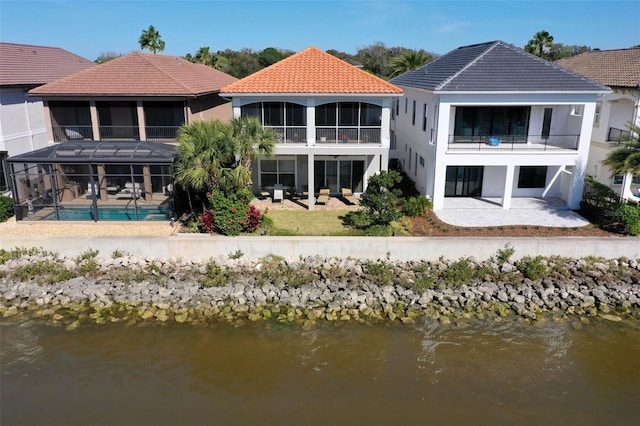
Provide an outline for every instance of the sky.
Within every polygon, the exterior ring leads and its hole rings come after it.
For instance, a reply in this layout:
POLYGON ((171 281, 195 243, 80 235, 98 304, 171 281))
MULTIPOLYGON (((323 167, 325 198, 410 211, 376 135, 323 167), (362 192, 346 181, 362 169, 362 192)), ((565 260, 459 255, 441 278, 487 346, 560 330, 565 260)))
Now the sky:
POLYGON ((207 45, 212 51, 248 48, 258 52, 268 47, 298 51, 310 46, 355 54, 359 49, 381 41, 388 47, 398 46, 441 54, 461 46, 497 40, 523 47, 536 32, 546 29, 554 38, 554 42, 570 45, 584 45, 604 50, 630 47, 640 43, 640 0, 513 0, 509 1, 363 0, 290 0, 286 1, 248 0, 129 0, 125 1, 93 0, 0 0, 0 41, 7 42, 60 47, 91 60, 107 52, 123 54, 140 49, 138 40, 142 31, 153 24, 166 44, 163 54, 183 56, 207 45))

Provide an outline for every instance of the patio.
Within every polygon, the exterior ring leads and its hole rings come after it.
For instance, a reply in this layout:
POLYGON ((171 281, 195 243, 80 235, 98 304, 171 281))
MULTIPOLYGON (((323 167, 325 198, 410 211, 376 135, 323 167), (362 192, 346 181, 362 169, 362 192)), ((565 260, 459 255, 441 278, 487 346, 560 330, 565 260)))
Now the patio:
MULTIPOLYGON (((308 210, 308 200, 305 198, 295 198, 285 197, 282 202, 274 202, 271 197, 266 197, 264 198, 254 198, 250 204, 254 205, 263 213, 266 209, 273 210, 308 210)), ((314 211, 331 210, 339 210, 356 211, 360 207, 356 204, 351 204, 344 201, 340 196, 331 196, 326 204, 314 204, 314 211)))
POLYGON ((499 226, 522 225, 567 228, 581 227, 588 225, 588 221, 567 207, 564 201, 556 198, 511 198, 511 209, 502 209, 500 198, 479 198, 463 197, 457 198, 445 198, 444 208, 435 212, 440 220, 451 225, 463 227, 494 227, 499 226))

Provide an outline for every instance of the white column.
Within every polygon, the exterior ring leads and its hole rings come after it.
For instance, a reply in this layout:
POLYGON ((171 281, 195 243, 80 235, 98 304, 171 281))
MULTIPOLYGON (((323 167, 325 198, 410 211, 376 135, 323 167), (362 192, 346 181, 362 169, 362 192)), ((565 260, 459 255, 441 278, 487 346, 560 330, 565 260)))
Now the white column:
POLYGON ((578 156, 576 159, 571 183, 568 194, 567 203, 568 207, 575 210, 579 209, 584 187, 584 177, 586 173, 587 163, 592 131, 592 127, 595 111, 596 102, 589 102, 584 104, 584 109, 581 126, 578 148, 578 156))
POLYGON ((316 142, 316 137, 315 114, 315 106, 314 102, 309 102, 306 109, 307 119, 307 146, 314 146, 316 142))
POLYGON ((308 175, 308 190, 307 188, 308 196, 308 208, 310 211, 314 209, 315 198, 314 193, 315 182, 314 181, 314 154, 308 154, 308 163, 307 167, 308 175))
POLYGON ((446 152, 448 147, 449 133, 451 114, 452 107, 450 103, 441 103, 439 110, 436 138, 435 160, 433 164, 434 170, 433 210, 441 210, 444 206, 444 199, 446 176, 446 171, 448 163, 446 152))
POLYGON ((381 124, 381 145, 385 147, 390 147, 390 133, 391 111, 391 107, 392 103, 390 104, 391 100, 386 100, 382 109, 381 124))
POLYGON ((43 101, 45 124, 47 131, 47 138, 49 143, 54 142, 53 129, 52 125, 53 125, 51 116, 51 112, 48 103, 48 101, 43 101))
POLYGON ((506 166, 505 181, 504 185, 502 201, 502 205, 503 209, 510 209, 512 195, 512 191, 514 182, 514 171, 515 167, 512 163, 506 166))

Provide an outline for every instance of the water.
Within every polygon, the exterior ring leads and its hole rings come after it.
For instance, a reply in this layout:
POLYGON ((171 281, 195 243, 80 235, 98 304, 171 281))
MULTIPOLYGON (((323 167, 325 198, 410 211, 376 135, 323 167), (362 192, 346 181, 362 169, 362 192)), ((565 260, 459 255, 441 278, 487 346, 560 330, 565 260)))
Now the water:
POLYGON ((1 320, 1 425, 197 425, 201 424, 326 425, 472 424, 477 425, 516 424, 636 425, 640 414, 640 324, 598 322, 575 330, 569 322, 528 325, 516 322, 469 322, 463 327, 445 327, 428 322, 413 326, 341 324, 323 323, 306 332, 297 326, 257 323, 238 328, 227 325, 210 327, 170 326, 126 327, 122 325, 86 326, 70 333, 58 328, 1 320))
MULTIPOLYGON (((122 221, 136 220, 136 215, 135 208, 99 207, 98 212, 99 220, 122 221)), ((93 209, 89 207, 84 208, 59 208, 59 214, 60 220, 83 221, 90 221, 95 220, 93 209)), ((168 220, 171 213, 161 208, 148 208, 138 207, 138 220, 168 220)), ((57 220, 55 212, 43 218, 46 220, 57 220)))

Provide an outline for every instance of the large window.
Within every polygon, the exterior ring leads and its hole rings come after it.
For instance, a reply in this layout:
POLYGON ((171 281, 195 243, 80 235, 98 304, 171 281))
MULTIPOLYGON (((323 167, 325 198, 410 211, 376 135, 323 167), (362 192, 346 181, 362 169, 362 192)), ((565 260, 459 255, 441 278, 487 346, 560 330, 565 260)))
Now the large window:
POLYGON ((318 192, 320 188, 329 188, 332 193, 340 193, 342 188, 348 188, 355 192, 363 192, 364 161, 356 160, 316 160, 314 163, 314 182, 315 184, 314 191, 318 192))
POLYGON ((528 131, 530 111, 530 107, 456 107, 454 135, 457 141, 461 141, 475 137, 492 136, 521 136, 521 138, 514 138, 514 141, 520 141, 525 142, 528 131))
POLYGON ((373 104, 356 102, 341 102, 320 105, 315 108, 315 120, 317 136, 316 140, 333 142, 338 141, 346 143, 351 142, 376 143, 380 143, 381 133, 382 107, 373 104))
POLYGON ((294 187, 295 185, 295 159, 266 159, 260 161, 260 183, 261 187, 269 187, 278 184, 285 186, 294 187))
POLYGON ((260 119, 264 126, 277 127, 306 126, 306 107, 302 105, 286 102, 260 102, 245 105, 241 107, 241 117, 256 117, 260 119))
POLYGON ((518 181, 518 188, 544 188, 546 184, 547 166, 521 166, 520 169, 518 181))

